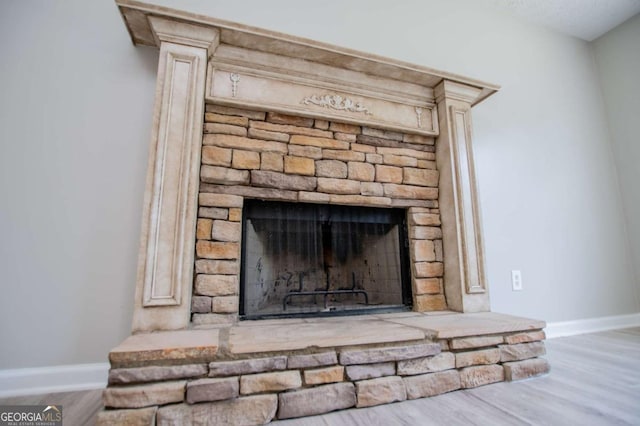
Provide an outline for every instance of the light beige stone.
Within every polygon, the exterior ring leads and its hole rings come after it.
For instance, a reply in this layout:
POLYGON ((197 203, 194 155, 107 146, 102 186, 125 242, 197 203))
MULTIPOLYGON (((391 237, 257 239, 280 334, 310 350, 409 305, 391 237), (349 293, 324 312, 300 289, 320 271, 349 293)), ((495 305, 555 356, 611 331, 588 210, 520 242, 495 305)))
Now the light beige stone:
POLYGON ((456 353, 455 360, 456 368, 459 368, 476 365, 480 365, 497 364, 500 360, 500 352, 498 348, 490 348, 481 350, 456 353))
POLYGON ((521 380, 541 375, 546 374, 551 370, 548 361, 543 358, 534 358, 525 360, 512 362, 507 362, 503 364, 505 375, 505 380, 512 381, 521 380))
POLYGON ((346 375, 349 380, 354 381, 358 380, 369 379, 386 376, 392 376, 396 374, 395 362, 388 362, 386 363, 380 363, 360 365, 350 365, 346 367, 346 375))
POLYGON ((442 277, 444 274, 444 270, 442 262, 419 262, 413 264, 414 268, 414 273, 416 278, 427 278, 442 277))
POLYGON ((361 195, 368 196, 382 197, 384 192, 383 189, 382 184, 374 182, 362 182, 360 186, 361 195))
POLYGON ((447 304, 444 295, 440 294, 434 295, 424 294, 422 295, 416 295, 414 301, 414 309, 418 312, 441 311, 447 310, 447 304))
MULTIPOLYGON (((351 143, 350 148, 354 151, 366 153, 371 154, 375 154, 376 152, 376 148, 372 146, 368 145, 360 144, 358 143, 351 143)), ((355 137, 353 141, 354 142, 355 142, 355 137)))
POLYGON ((288 357, 287 366, 290 369, 316 367, 337 364, 337 356, 335 351, 331 351, 329 352, 325 352, 314 354, 295 355, 291 355, 288 357))
POLYGON ((283 370, 287 367, 287 356, 274 356, 276 357, 262 358, 252 358, 244 360, 217 362, 213 362, 209 364, 209 377, 219 377, 249 374, 283 370))
POLYGON ((495 365, 488 365, 467 367, 460 370, 460 375, 461 387, 467 389, 498 382, 504 381, 504 370, 502 366, 493 364, 495 365))
POLYGON ((433 241, 429 240, 411 240, 411 245, 414 262, 422 262, 435 261, 435 252, 434 245, 433 241))
POLYGON ((263 392, 267 392, 280 391, 300 388, 302 384, 300 373, 297 371, 284 371, 280 372, 274 372, 245 375, 241 376, 240 381, 240 392, 244 395, 263 392))
POLYGON ((219 313, 200 314, 194 313, 192 316, 192 323, 196 329, 209 329, 213 327, 226 327, 237 322, 237 314, 217 314, 219 313))
POLYGON ((436 372, 451 369, 455 367, 455 357, 453 353, 449 352, 442 352, 436 355, 427 357, 408 360, 398 361, 397 366, 397 374, 402 376, 409 375, 415 375, 436 372))
POLYGON ((353 134, 357 134, 361 133, 361 127, 357 125, 348 124, 344 123, 332 122, 331 121, 329 129, 332 131, 336 132, 353 134))
POLYGON ((313 128, 314 127, 318 129, 325 130, 327 130, 329 127, 329 121, 325 120, 315 119, 313 128))
POLYGON ((388 147, 383 147, 379 146, 376 150, 378 154, 387 155, 392 155, 405 156, 415 158, 419 160, 435 160, 435 156, 433 153, 421 151, 413 149, 406 148, 388 147))
POLYGON ((441 279, 437 278, 415 278, 414 283, 415 292, 417 295, 426 294, 439 294, 442 290, 441 283, 441 279))
POLYGON ((438 187, 439 174, 436 170, 424 169, 413 168, 405 167, 403 170, 403 184, 404 184, 433 187, 438 187))
POLYGON ((356 142, 357 139, 355 134, 349 134, 345 133, 335 132, 333 137, 337 140, 349 142, 356 142))
POLYGON ((383 163, 383 156, 379 154, 370 153, 366 153, 366 162, 374 165, 383 163))
POLYGON ((427 160, 418 160, 417 166, 418 168, 422 168, 436 170, 436 163, 435 161, 427 160))
POLYGON ((212 298, 212 313, 234 313, 238 312, 239 302, 239 298, 236 296, 218 296, 212 298))
POLYGON ((238 294, 239 287, 237 275, 208 275, 200 274, 196 276, 195 285, 195 290, 197 294, 209 296, 225 296, 238 294))
POLYGON ((189 382, 186 388, 186 402, 190 404, 201 402, 208 402, 225 400, 235 398, 239 396, 239 381, 237 377, 232 378, 220 378, 222 379, 209 378, 201 379, 189 382))
POLYGON ((265 152, 261 154, 261 163, 260 167, 262 170, 266 170, 278 172, 284 172, 284 159, 283 161, 284 156, 278 153, 265 152))
POLYGON ((274 418, 277 408, 278 399, 277 395, 268 394, 243 397, 229 400, 206 403, 200 403, 191 405, 185 404, 177 404, 158 408, 157 417, 157 426, 190 425, 223 425, 227 426, 244 425, 260 425, 268 423, 274 418))
POLYGON ((443 262, 444 260, 444 253, 443 244, 442 240, 435 240, 434 243, 435 256, 435 260, 439 262, 443 262))
POLYGON ((316 192, 308 192, 302 191, 298 193, 298 202, 321 203, 330 203, 330 195, 316 192))
POLYGON ((215 242, 198 240, 196 243, 196 252, 198 257, 210 259, 237 259, 239 254, 239 243, 223 242, 215 242))
MULTIPOLYGON (((257 185, 253 186, 234 186, 216 185, 202 184, 200 187, 214 193, 231 194, 248 198, 254 198, 266 200, 293 201, 297 201, 297 194, 295 191, 261 187, 257 185)), ((276 173, 278 172, 262 171, 266 173, 276 173)), ((289 175, 294 178, 297 178, 301 176, 289 175)))
POLYGON ((402 378, 395 376, 391 376, 356 382, 357 403, 356 408, 367 407, 389 403, 399 401, 403 401, 407 399, 406 389, 402 378))
POLYGON ((312 118, 301 117, 299 116, 287 115, 274 112, 268 112, 267 115, 266 120, 273 123, 280 124, 285 124, 303 127, 312 127, 314 122, 312 118))
POLYGON ((212 301, 211 297, 203 296, 193 295, 191 301, 191 313, 210 313, 211 311, 212 301))
POLYGON ((461 388, 460 373, 456 370, 445 371, 421 375, 404 377, 403 380, 405 384, 408 399, 413 399, 433 396, 457 390, 461 388))
POLYGON ((251 181, 254 186, 262 186, 274 188, 281 190, 292 190, 311 191, 315 189, 317 182, 315 177, 292 175, 269 171, 255 170, 251 172, 251 181))
POLYGON ((254 139, 234 135, 212 134, 208 134, 203 136, 203 145, 213 145, 224 148, 229 148, 260 152, 279 152, 285 154, 287 151, 287 147, 286 143, 254 139))
POLYGON ((212 274, 235 275, 239 273, 239 263, 236 261, 214 260, 204 259, 200 259, 196 261, 195 268, 197 274, 212 274))
POLYGON ((232 150, 230 149, 213 146, 203 146, 202 153, 201 162, 206 165, 210 165, 228 167, 231 165, 232 150))
POLYGON ((387 207, 391 205, 391 199, 386 197, 363 196, 361 195, 349 195, 331 194, 330 196, 329 203, 334 204, 352 205, 373 206, 380 206, 387 207))
POLYGON ((338 149, 349 150, 349 143, 344 141, 340 141, 333 139, 321 137, 308 136, 302 135, 292 135, 290 139, 291 144, 303 145, 312 146, 329 149, 338 149))
POLYGON ((96 426, 111 426, 116 425, 139 426, 155 426, 157 406, 138 409, 102 410, 98 412, 96 419, 96 426))
POLYGON ((290 135, 286 133, 268 131, 266 130, 262 130, 254 128, 248 128, 248 134, 249 138, 257 139, 261 139, 271 141, 284 142, 288 142, 290 138, 290 135))
POLYGON ((537 357, 545 354, 546 352, 544 342, 540 341, 535 342, 510 345, 500 345, 501 362, 514 361, 537 357))
POLYGON ((466 349, 484 347, 493 346, 498 345, 503 343, 503 336, 478 336, 476 337, 468 337, 452 339, 450 342, 451 349, 466 349))
POLYGON ((422 135, 412 134, 404 134, 403 137, 403 142, 412 143, 431 145, 435 145, 435 141, 433 137, 426 136, 422 135))
POLYGON ((348 162, 348 178, 351 179, 363 182, 370 182, 374 181, 375 175, 375 169, 373 165, 367 163, 355 162, 348 162))
POLYGON ((201 193, 199 196, 199 204, 203 206, 219 207, 232 208, 241 208, 243 205, 243 197, 235 195, 224 194, 201 193))
POLYGON ((241 136, 247 136, 247 128, 234 125, 218 123, 204 123, 204 133, 206 134, 210 133, 225 134, 241 136))
POLYGON ((527 332, 523 333, 519 333, 507 336, 504 337, 504 343, 512 345, 510 344, 526 343, 536 341, 545 340, 546 336, 544 331, 540 330, 539 331, 527 332))
POLYGON ((425 239, 432 240, 442 238, 442 233, 441 228, 437 227, 429 226, 422 226, 414 225, 410 224, 409 231, 409 238, 414 239, 425 239))
POLYGON ((337 410, 349 408, 355 406, 356 402, 355 386, 351 383, 344 382, 340 383, 318 386, 311 388, 282 393, 279 395, 278 416, 279 419, 295 418, 300 417, 321 414, 337 410))
POLYGON ((431 199, 435 200, 438 199, 438 188, 432 188, 408 185, 401 185, 390 183, 385 183, 384 186, 385 196, 396 198, 419 199, 431 199))
POLYGON ((186 381, 170 381, 166 382, 134 386, 120 387, 109 387, 103 391, 103 403, 105 407, 116 408, 139 408, 156 405, 161 405, 183 401, 185 391, 186 381))
POLYGON ((291 145, 290 143, 289 148, 289 155, 293 156, 304 157, 314 159, 322 159, 322 149, 314 146, 291 145))
POLYGON ((222 219, 226 220, 228 217, 228 209, 224 208, 199 207, 198 212, 198 216, 203 218, 218 219, 222 219))
POLYGON ((333 367, 328 367, 304 371, 304 382, 308 385, 316 385, 321 384, 334 383, 343 381, 344 377, 344 366, 331 366, 333 367))
POLYGON ((402 133, 372 128, 367 127, 363 126, 362 129, 362 134, 365 135, 374 137, 379 138, 388 139, 396 141, 402 141, 403 137, 402 133))
POLYGON ((369 349, 361 349, 343 350, 340 354, 340 364, 345 365, 361 364, 378 363, 382 362, 403 360, 417 358, 434 355, 440 352, 440 346, 437 344, 425 343, 416 345, 398 346, 369 349))
POLYGON ((297 126, 278 124, 268 122, 252 121, 250 123, 250 127, 261 130, 265 130, 274 132, 285 133, 293 135, 304 135, 313 137, 328 138, 332 138, 332 132, 328 131, 297 126))
POLYGON ((196 239, 211 239, 211 233, 213 221, 210 219, 205 219, 201 218, 197 220, 196 235, 196 239))
POLYGON ((234 125, 239 126, 247 127, 249 122, 248 118, 244 117, 240 117, 224 115, 211 112, 207 112, 205 115, 205 122, 214 122, 234 125))
POLYGON ((402 156, 390 154, 385 154, 387 155, 382 155, 383 163, 387 165, 403 167, 417 167, 418 163, 417 159, 412 157, 402 156))
POLYGON ((398 184, 402 182, 402 177, 403 175, 402 168, 391 166, 380 165, 376 165, 375 168, 376 172, 375 177, 376 182, 389 183, 396 183, 398 184))
POLYGON ((228 220, 231 221, 237 222, 241 221, 242 217, 242 209, 240 208, 231 208, 230 207, 229 212, 228 220))
POLYGON ((240 184, 245 185, 249 183, 249 172, 245 170, 237 170, 224 167, 202 165, 200 176, 202 181, 207 183, 226 184, 230 185, 235 184, 240 184))
POLYGON ((249 119, 256 120, 265 120, 265 112, 255 111, 237 108, 218 105, 210 104, 206 104, 206 111, 231 116, 236 116, 245 117, 249 119))
POLYGON ((205 364, 190 364, 186 365, 164 366, 154 366, 131 368, 113 368, 109 370, 108 381, 109 385, 120 384, 129 384, 151 382, 163 381, 201 377, 205 376, 208 372, 208 366, 205 364))
POLYGON ((366 157, 364 152, 360 152, 343 150, 327 149, 323 149, 322 154, 322 159, 333 159, 343 161, 357 161, 364 162, 366 157))
POLYGON ((220 220, 214 220, 212 226, 212 231, 211 235, 213 239, 218 241, 239 242, 241 235, 241 223, 237 222, 224 221, 220 220))
POLYGON ((284 169, 285 173, 309 176, 315 176, 315 163, 313 159, 302 157, 288 156, 284 156, 284 169))
POLYGON ((344 179, 325 178, 319 177, 317 180, 317 190, 318 192, 334 194, 360 194, 360 182, 352 180, 344 179))
POLYGON ((253 151, 236 150, 233 150, 232 161, 232 167, 236 169, 242 169, 251 170, 260 168, 260 153, 253 151))
POLYGON ((316 162, 316 174, 318 177, 339 178, 347 178, 348 173, 347 164, 341 161, 335 160, 321 160, 316 162))

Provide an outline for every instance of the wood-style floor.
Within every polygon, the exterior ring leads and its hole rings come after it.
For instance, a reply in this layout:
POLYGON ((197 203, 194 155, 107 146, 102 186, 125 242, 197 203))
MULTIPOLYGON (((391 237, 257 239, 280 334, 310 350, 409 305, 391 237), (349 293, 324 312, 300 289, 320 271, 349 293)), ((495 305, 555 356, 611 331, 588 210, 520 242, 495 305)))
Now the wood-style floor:
MULTIPOLYGON (((389 426, 394 425, 562 425, 640 425, 640 327, 620 330, 553 339, 546 342, 551 369, 549 376, 513 383, 501 383, 429 398, 363 409, 354 409, 318 416, 271 423, 275 425, 337 425, 389 426)), ((15 404, 63 404, 64 425, 78 425, 93 424, 95 415, 101 406, 100 398, 101 390, 0 399, 0 405, 15 404)))

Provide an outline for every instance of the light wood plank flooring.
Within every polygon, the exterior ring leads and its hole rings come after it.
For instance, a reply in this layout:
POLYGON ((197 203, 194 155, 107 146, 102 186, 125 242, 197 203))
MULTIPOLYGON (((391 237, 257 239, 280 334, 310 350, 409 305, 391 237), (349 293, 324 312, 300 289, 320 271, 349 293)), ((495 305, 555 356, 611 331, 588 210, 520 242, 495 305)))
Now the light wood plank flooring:
MULTIPOLYGON (((582 425, 640 425, 640 327, 547 340, 547 351, 552 370, 548 376, 514 383, 501 383, 429 398, 363 409, 354 409, 318 416, 271 423, 279 426, 361 425, 365 426, 416 425, 582 425)), ((78 425, 93 424, 95 415, 100 408, 100 391, 87 391, 1 399, 0 404, 63 404, 65 425, 78 425)))

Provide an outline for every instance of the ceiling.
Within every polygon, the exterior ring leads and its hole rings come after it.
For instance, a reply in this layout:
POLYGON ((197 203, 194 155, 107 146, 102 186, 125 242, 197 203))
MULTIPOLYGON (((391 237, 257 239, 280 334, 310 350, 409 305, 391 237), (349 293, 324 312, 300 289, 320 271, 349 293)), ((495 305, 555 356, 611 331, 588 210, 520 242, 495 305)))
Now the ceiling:
POLYGON ((477 0, 480 2, 502 11, 519 17, 532 23, 537 24, 589 41, 594 40, 633 16, 640 13, 640 0, 477 0))

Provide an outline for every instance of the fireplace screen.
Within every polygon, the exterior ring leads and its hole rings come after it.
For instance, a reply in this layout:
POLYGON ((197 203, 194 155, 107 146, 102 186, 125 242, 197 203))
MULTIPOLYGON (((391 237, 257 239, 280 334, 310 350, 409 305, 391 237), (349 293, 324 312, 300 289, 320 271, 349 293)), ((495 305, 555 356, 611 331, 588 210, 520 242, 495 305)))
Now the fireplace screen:
POLYGON ((330 315, 376 311, 389 311, 405 309, 412 302, 408 283, 405 211, 400 209, 386 209, 293 203, 251 201, 247 200, 243 212, 243 237, 241 302, 241 315, 245 318, 312 315, 330 315))

